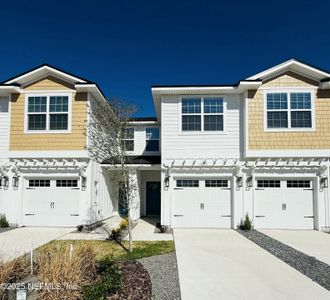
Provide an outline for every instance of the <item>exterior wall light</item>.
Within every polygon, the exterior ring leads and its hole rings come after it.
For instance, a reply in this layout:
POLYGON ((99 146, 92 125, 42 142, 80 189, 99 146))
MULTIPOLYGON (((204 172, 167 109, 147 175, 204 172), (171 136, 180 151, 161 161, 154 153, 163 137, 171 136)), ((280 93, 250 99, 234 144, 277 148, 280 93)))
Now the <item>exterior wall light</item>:
POLYGON ((236 176, 236 182, 238 188, 239 186, 239 188, 243 186, 243 176, 239 175, 236 176))
POLYGON ((246 184, 247 188, 252 188, 253 186, 253 176, 251 175, 249 176, 248 176, 246 180, 246 184))
POLYGON ((328 188, 328 178, 325 176, 324 176, 320 178, 320 186, 322 189, 327 188, 328 188))
POLYGON ((169 182, 170 176, 165 176, 164 184, 167 189, 169 186, 169 182))
POLYGON ((169 188, 170 182, 170 171, 169 167, 167 167, 164 165, 166 167, 165 176, 164 182, 164 186, 166 189, 169 188))
POLYGON ((81 186, 84 190, 87 186, 87 177, 85 176, 81 176, 81 186))
POLYGON ((0 183, 0 187, 4 188, 8 188, 9 184, 9 180, 8 176, 4 176, 0 177, 1 182, 0 183))
POLYGON ((19 177, 17 176, 13 176, 12 181, 12 185, 14 188, 18 188, 19 182, 19 177))

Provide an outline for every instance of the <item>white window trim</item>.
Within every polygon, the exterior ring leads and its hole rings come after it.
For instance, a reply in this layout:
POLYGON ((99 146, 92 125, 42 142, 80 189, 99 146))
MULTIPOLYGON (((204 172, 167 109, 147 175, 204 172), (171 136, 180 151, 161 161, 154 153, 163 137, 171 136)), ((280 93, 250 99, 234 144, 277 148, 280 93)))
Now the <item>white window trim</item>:
MULTIPOLYGON (((263 93, 264 101, 263 100, 264 120, 264 131, 267 132, 308 132, 315 131, 315 89, 309 89, 301 88, 297 89, 296 88, 292 89, 265 89, 263 93), (312 123, 312 128, 291 128, 291 111, 297 111, 297 110, 291 110, 291 103, 290 94, 292 93, 311 93, 311 110, 305 110, 307 111, 311 111, 312 123), (288 128, 268 128, 267 123, 267 93, 285 93, 289 96, 287 97, 288 105, 288 109, 279 109, 273 111, 280 111, 284 112, 284 111, 288 113, 288 128)), ((298 111, 304 111, 302 109, 298 109, 298 111)))
POLYGON ((179 124, 179 135, 223 135, 227 134, 226 130, 227 108, 227 100, 225 95, 183 95, 179 97, 178 113, 179 119, 178 126, 179 124), (201 130, 199 131, 186 131, 182 130, 182 101, 184 98, 195 99, 193 98, 200 99, 201 99, 201 113, 199 114, 183 114, 186 115, 201 115, 201 130), (223 113, 208 113, 205 115, 223 115, 223 130, 221 131, 205 131, 204 128, 204 98, 222 98, 223 100, 223 113))
POLYGON ((25 95, 25 99, 24 122, 24 133, 29 134, 62 134, 71 133, 72 131, 72 93, 65 93, 59 92, 55 93, 51 92, 51 93, 47 91, 48 92, 41 92, 26 93, 25 95), (68 98, 68 129, 66 130, 50 130, 49 127, 50 112, 49 111, 49 100, 51 96, 67 96, 68 98), (47 97, 47 101, 46 112, 39 114, 46 114, 46 130, 29 130, 28 127, 28 98, 30 97, 47 97))
POLYGON ((158 150, 156 151, 150 151, 146 150, 146 153, 160 153, 161 150, 160 149, 161 145, 160 140, 161 131, 160 127, 154 126, 150 126, 145 128, 145 150, 147 147, 147 141, 152 140, 158 140, 159 142, 158 150), (147 129, 150 128, 155 128, 159 130, 159 138, 157 139, 147 139, 147 129))
POLYGON ((136 142, 135 140, 136 134, 135 135, 136 127, 130 126, 129 126, 125 129, 133 129, 133 138, 122 138, 122 141, 133 141, 133 150, 126 150, 125 148, 125 153, 128 154, 133 154, 135 152, 136 142))

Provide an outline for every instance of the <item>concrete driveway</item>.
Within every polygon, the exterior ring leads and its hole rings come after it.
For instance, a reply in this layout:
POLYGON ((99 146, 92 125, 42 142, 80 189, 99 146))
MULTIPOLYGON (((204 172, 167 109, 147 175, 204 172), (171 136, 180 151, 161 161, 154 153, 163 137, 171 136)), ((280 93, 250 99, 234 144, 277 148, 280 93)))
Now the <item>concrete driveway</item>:
POLYGON ((53 240, 65 235, 75 229, 72 228, 55 228, 33 227, 24 227, 0 233, 0 257, 3 257, 4 260, 9 260, 31 251, 31 249, 34 249, 53 240))
POLYGON ((330 234, 318 231, 310 230, 272 230, 268 229, 266 230, 258 230, 261 232, 287 245, 308 255, 315 257, 319 260, 324 262, 330 265, 330 234))
POLYGON ((178 264, 179 277, 182 296, 182 300, 205 299, 268 299, 330 299, 330 292, 256 245, 233 230, 201 229, 174 229, 174 235, 178 264))

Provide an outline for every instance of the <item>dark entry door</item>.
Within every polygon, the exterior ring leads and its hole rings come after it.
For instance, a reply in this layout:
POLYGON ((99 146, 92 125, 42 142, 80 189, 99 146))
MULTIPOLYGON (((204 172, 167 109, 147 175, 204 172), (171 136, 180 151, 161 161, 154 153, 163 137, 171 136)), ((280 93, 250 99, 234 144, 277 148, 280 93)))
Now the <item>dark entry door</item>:
POLYGON ((160 182, 158 181, 147 181, 146 184, 146 214, 149 215, 160 215, 160 182))

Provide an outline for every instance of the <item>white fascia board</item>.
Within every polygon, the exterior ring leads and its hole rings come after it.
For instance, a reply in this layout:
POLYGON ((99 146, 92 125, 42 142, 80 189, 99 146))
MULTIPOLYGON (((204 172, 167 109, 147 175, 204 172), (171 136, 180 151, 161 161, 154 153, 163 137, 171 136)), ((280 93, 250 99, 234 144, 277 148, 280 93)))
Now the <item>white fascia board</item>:
POLYGON ((300 149, 291 149, 289 150, 247 150, 245 153, 246 158, 286 158, 284 157, 289 158, 304 157, 308 158, 319 157, 330 157, 330 148, 329 150, 323 149, 308 150, 300 149))
POLYGON ((325 81, 327 82, 321 82, 320 87, 322 89, 330 89, 330 81, 325 81))
POLYGON ((20 93, 21 93, 21 88, 17 86, 13 86, 7 85, 9 86, 0 86, 0 93, 3 94, 20 93))
POLYGON ((157 121, 129 121, 128 124, 132 125, 136 125, 136 126, 140 125, 144 125, 159 126, 159 122, 157 121))
POLYGON ((78 151, 74 150, 55 150, 53 151, 9 151, 9 153, 8 157, 11 158, 89 158, 89 155, 87 150, 82 150, 78 151))
POLYGON ((282 71, 283 70, 291 67, 292 68, 297 67, 301 69, 304 69, 307 73, 308 71, 314 74, 315 78, 317 77, 321 79, 325 77, 330 77, 330 74, 326 72, 320 70, 295 60, 296 59, 291 59, 289 60, 284 62, 280 64, 261 72, 247 78, 245 79, 250 80, 256 80, 261 78, 263 79, 271 76, 282 71))
POLYGON ((67 80, 74 82, 78 82, 82 83, 87 81, 83 80, 80 78, 73 76, 61 71, 55 69, 48 66, 43 66, 30 72, 24 74, 18 77, 16 77, 4 83, 9 84, 10 84, 14 82, 26 81, 30 81, 29 79, 30 77, 34 77, 39 73, 46 72, 55 74, 61 78, 65 78, 67 80))
POLYGON ((92 94, 95 98, 100 99, 107 102, 107 101, 99 89, 96 84, 75 84, 75 89, 76 87, 77 92, 88 92, 92 94))

